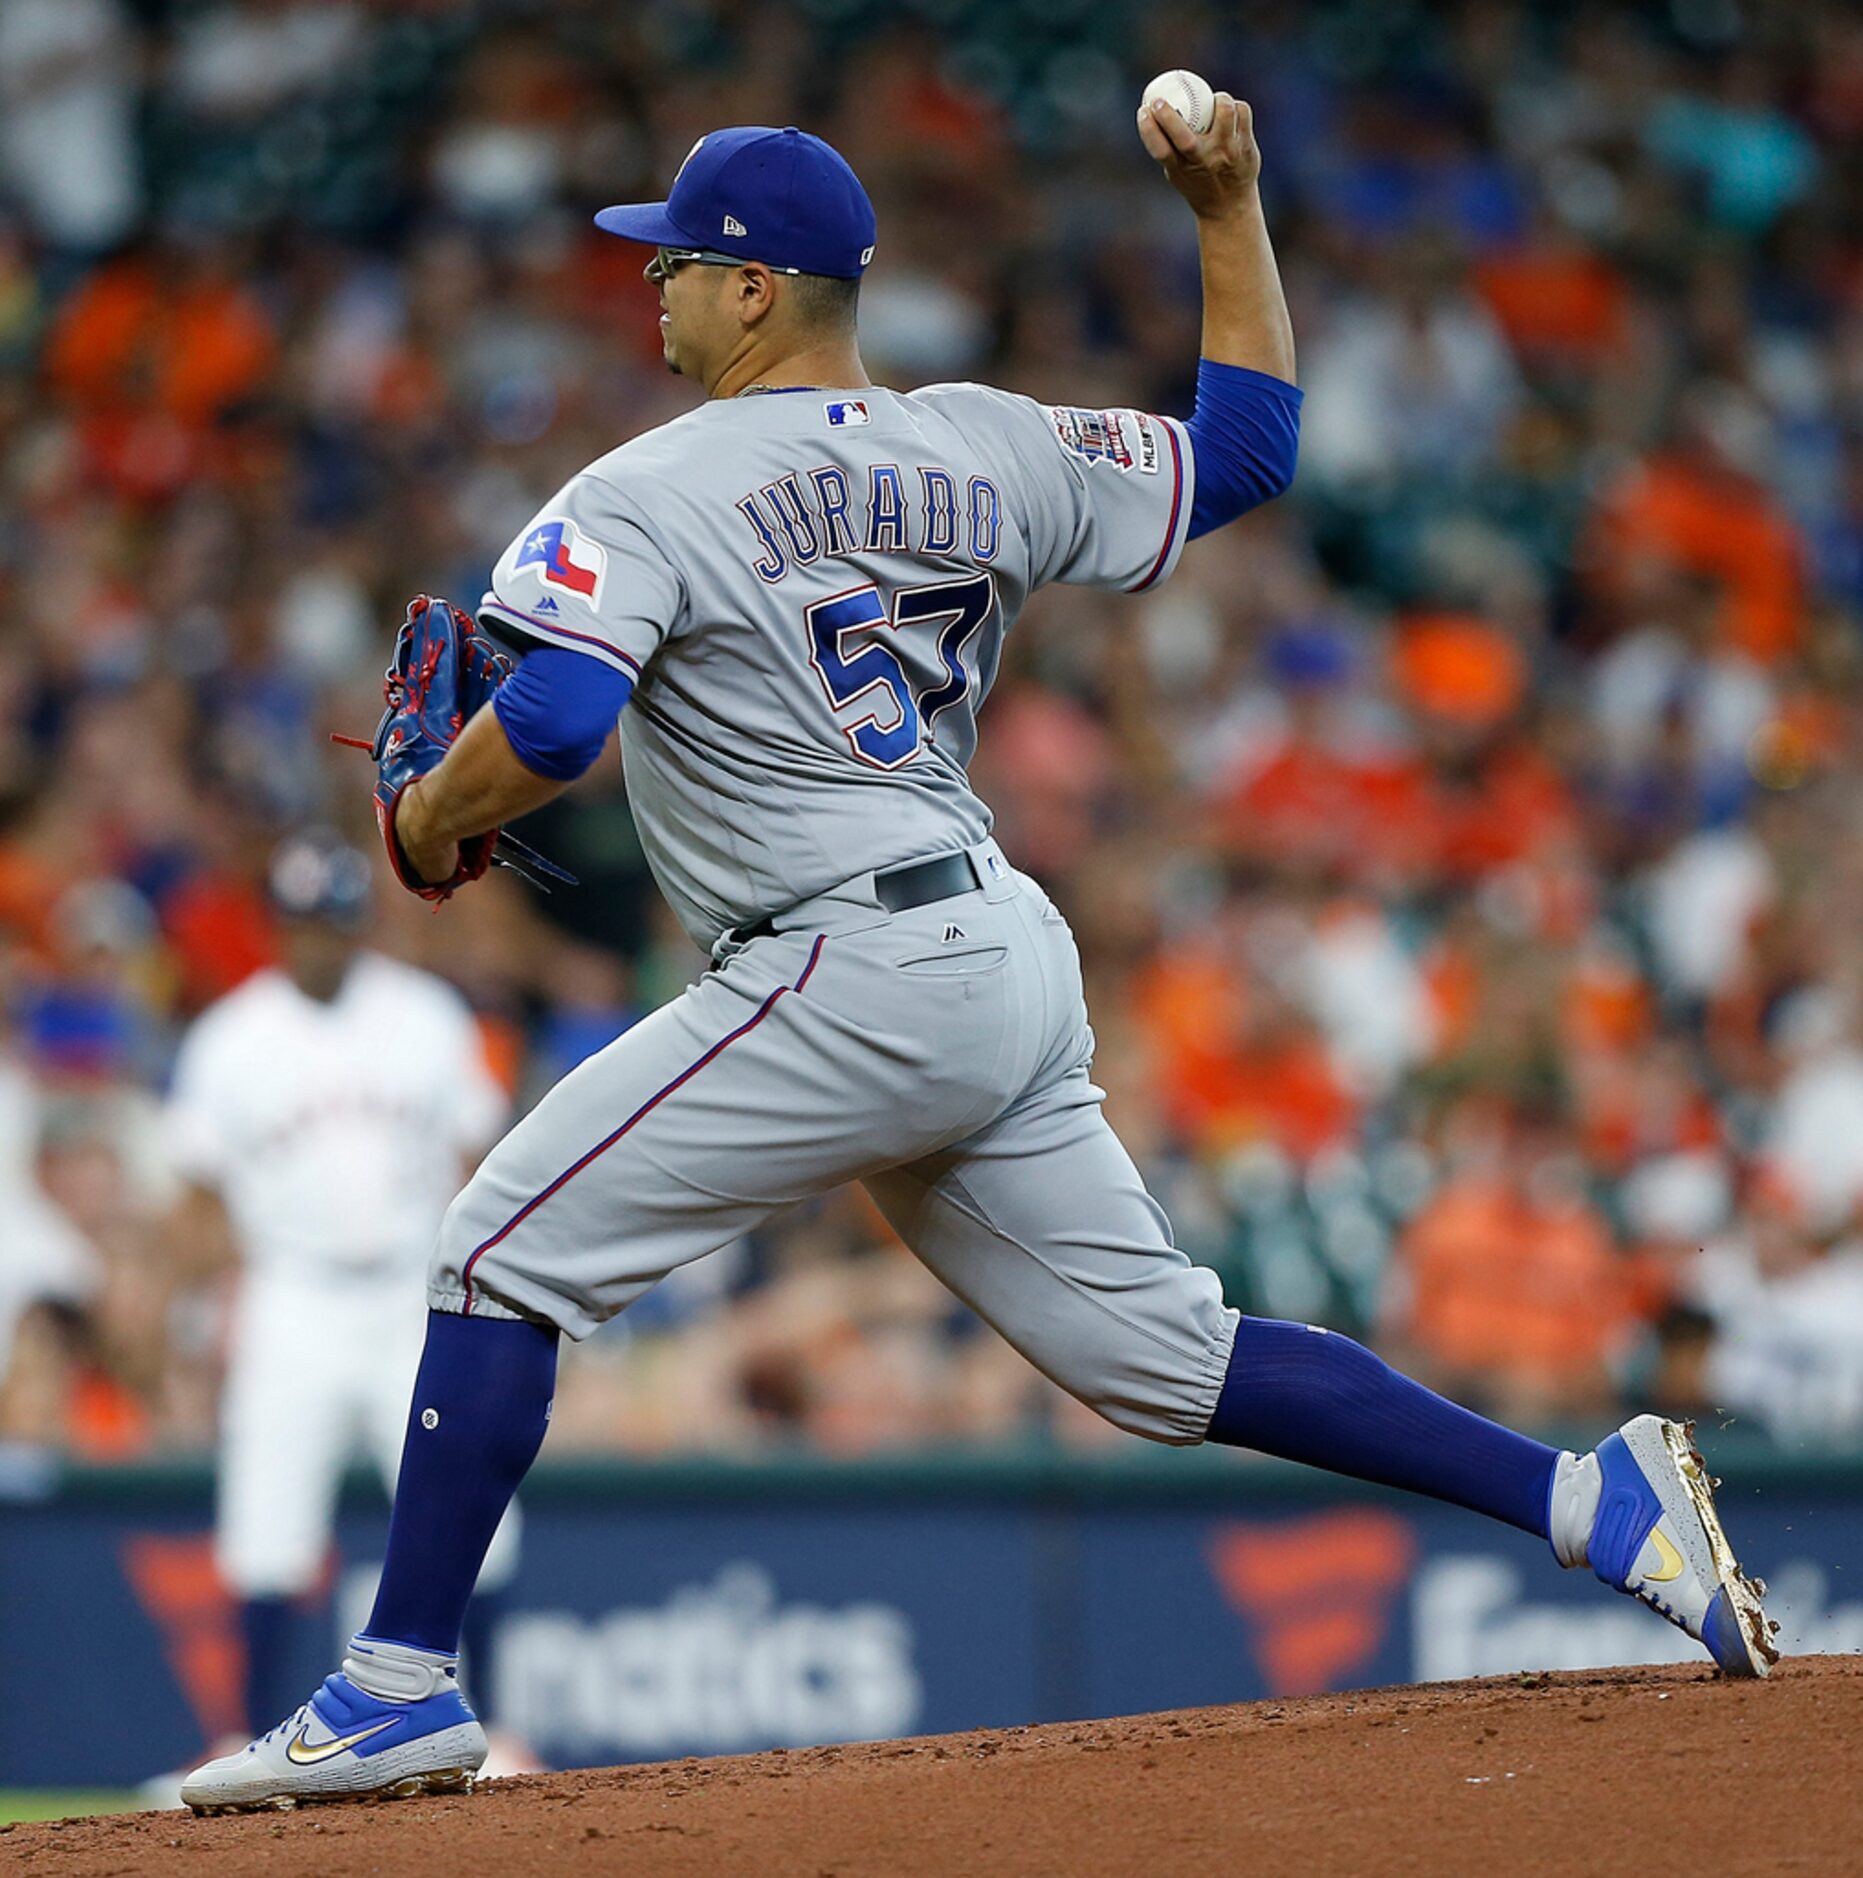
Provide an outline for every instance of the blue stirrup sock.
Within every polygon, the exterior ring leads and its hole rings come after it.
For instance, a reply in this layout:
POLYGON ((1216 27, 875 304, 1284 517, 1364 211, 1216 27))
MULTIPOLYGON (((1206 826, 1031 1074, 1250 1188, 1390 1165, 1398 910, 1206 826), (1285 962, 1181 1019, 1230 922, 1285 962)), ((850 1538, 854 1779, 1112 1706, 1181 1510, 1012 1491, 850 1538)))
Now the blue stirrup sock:
POLYGON ((554 1390, 559 1332, 532 1322, 432 1312, 414 1388, 381 1580, 363 1638, 446 1656, 457 1655, 467 1605, 497 1525, 544 1439, 554 1390))
POLYGON ((1474 1414, 1400 1374, 1352 1339, 1301 1324, 1245 1317, 1239 1323, 1233 1354, 1206 1438, 1461 1505, 1542 1537, 1549 1537, 1549 1502, 1559 1451, 1474 1414))

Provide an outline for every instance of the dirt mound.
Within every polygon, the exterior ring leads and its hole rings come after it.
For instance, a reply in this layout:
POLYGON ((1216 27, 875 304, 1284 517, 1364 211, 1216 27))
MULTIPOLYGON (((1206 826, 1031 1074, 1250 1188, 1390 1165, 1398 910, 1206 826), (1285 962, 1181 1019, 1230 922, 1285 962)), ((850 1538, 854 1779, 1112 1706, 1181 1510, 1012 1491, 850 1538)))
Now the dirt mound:
POLYGON ((1863 1657, 1792 1659, 1766 1684, 1722 1682, 1706 1667, 1587 1672, 1392 1689, 1156 1715, 498 1781, 467 1797, 203 1820, 175 1812, 0 1828, 0 1869, 46 1878, 67 1874, 288 1874, 626 1873, 635 1878, 732 1872, 822 1878, 1051 1874, 1390 1873, 1681 1871, 1836 1875, 1863 1872, 1855 1780, 1863 1722, 1863 1657))

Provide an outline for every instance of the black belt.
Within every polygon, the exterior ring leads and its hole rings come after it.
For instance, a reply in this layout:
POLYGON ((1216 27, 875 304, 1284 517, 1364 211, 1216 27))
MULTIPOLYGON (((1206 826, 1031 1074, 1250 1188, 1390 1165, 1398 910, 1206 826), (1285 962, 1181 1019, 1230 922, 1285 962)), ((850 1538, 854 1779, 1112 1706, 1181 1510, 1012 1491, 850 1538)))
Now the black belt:
MULTIPOLYGON (((982 884, 970 853, 959 851, 874 875, 875 898, 890 912, 899 912, 969 891, 982 884)), ((740 943, 775 934, 775 915, 767 915, 753 924, 735 930, 731 936, 740 943)))

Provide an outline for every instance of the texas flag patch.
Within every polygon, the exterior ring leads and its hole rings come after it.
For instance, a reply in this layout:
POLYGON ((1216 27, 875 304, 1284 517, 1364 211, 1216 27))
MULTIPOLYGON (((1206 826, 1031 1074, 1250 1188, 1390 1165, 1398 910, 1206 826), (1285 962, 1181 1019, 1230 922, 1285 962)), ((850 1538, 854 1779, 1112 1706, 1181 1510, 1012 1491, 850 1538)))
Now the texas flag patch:
POLYGON ((825 417, 829 427, 863 426, 870 423, 870 414, 866 401, 856 400, 828 402, 825 406, 825 417))
POLYGON ((600 588, 606 569, 606 552, 601 544, 582 535, 573 522, 565 518, 548 518, 535 524, 523 538, 513 564, 514 573, 532 565, 539 567, 543 583, 577 594, 593 607, 598 604, 600 588))

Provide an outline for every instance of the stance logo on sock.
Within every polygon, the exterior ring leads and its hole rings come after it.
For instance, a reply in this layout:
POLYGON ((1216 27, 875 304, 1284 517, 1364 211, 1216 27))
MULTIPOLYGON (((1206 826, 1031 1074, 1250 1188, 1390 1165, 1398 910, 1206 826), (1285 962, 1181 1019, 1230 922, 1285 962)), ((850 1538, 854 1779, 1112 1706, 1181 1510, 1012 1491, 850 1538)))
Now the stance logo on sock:
POLYGON ((432 1408, 423 1409, 420 1419, 423 1429, 431 1431, 438 1427, 440 1420, 438 1412, 432 1408))

